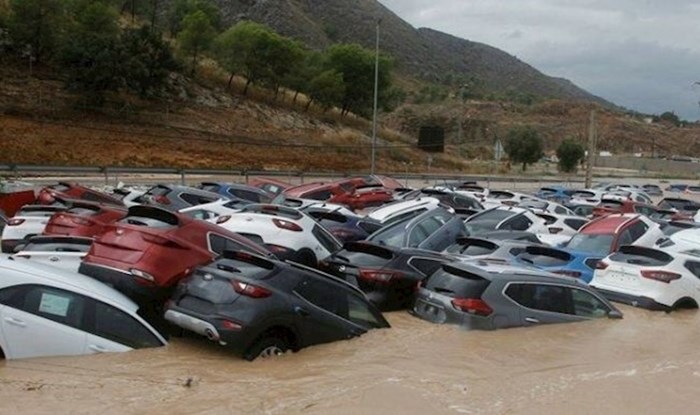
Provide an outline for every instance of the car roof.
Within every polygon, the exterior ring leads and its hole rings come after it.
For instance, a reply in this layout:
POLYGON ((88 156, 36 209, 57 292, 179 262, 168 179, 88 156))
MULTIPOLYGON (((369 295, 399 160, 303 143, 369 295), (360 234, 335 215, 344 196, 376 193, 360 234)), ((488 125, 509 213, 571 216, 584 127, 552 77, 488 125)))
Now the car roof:
MULTIPOLYGON (((51 266, 26 260, 17 260, 4 255, 0 255, 0 269, 10 270, 26 275, 28 284, 43 284, 54 287, 68 289, 74 292, 92 297, 104 302, 110 303, 118 306, 125 310, 136 312, 138 306, 130 299, 123 294, 113 288, 94 279, 81 274, 75 273, 51 266)), ((0 286, 5 286, 0 281, 0 286)))
POLYGON ((490 281, 494 281, 500 279, 533 282, 554 283, 564 285, 580 287, 585 285, 577 280, 534 268, 525 267, 521 264, 515 265, 504 263, 488 261, 477 259, 472 259, 459 262, 453 262, 443 265, 443 268, 451 267, 477 275, 482 278, 490 281))
POLYGON ((642 215, 636 214, 612 214, 592 221, 584 225, 579 231, 580 233, 593 234, 609 234, 614 233, 622 226, 627 223, 639 218, 642 215))
POLYGON ((391 216, 404 212, 415 210, 415 208, 423 206, 436 205, 440 203, 438 199, 431 197, 420 197, 420 198, 408 200, 403 200, 388 204, 372 211, 366 216, 369 218, 376 219, 381 221, 391 216))

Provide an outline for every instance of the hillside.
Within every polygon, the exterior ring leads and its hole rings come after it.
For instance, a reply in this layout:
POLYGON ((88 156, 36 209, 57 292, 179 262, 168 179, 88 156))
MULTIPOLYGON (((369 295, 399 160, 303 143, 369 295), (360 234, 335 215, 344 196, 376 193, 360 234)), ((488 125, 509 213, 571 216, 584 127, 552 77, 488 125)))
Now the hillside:
POLYGON ((215 0, 222 12, 226 25, 246 19, 264 23, 280 33, 300 40, 314 49, 322 49, 334 42, 355 42, 370 48, 374 48, 376 19, 381 18, 381 50, 395 59, 398 72, 407 77, 438 83, 445 81, 447 76, 458 75, 478 80, 483 93, 493 93, 510 91, 552 98, 592 101, 607 105, 605 101, 588 93, 566 80, 545 75, 513 56, 490 46, 462 39, 427 28, 416 29, 376 0, 215 0))

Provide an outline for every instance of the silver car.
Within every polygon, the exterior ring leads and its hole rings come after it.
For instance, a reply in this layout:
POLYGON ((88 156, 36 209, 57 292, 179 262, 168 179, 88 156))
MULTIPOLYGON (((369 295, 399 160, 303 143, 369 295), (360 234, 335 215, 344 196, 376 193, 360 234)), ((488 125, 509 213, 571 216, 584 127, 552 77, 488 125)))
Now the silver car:
POLYGON ((470 329, 492 329, 580 321, 603 317, 621 318, 623 314, 594 290, 576 280, 532 269, 479 261, 468 263, 455 263, 445 264, 420 284, 412 313, 422 319, 439 324, 455 324, 470 329))

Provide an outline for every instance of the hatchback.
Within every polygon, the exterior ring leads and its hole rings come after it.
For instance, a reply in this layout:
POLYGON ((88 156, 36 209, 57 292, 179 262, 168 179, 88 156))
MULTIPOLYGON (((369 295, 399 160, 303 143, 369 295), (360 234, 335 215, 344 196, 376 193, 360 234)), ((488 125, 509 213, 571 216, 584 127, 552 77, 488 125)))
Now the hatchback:
POLYGON ((127 213, 127 209, 123 207, 96 204, 86 202, 72 201, 68 202, 70 207, 65 211, 56 213, 49 219, 43 232, 44 235, 59 235, 72 236, 93 237, 102 233, 107 225, 111 224, 125 217, 127 213))
POLYGON ((377 244, 398 247, 405 247, 418 248, 440 252, 455 242, 457 238, 465 236, 466 232, 463 220, 453 213, 443 208, 437 208, 423 213, 415 217, 385 227, 367 237, 366 240, 377 244))
POLYGON ((280 354, 288 350, 295 351, 311 345, 358 337, 371 329, 389 327, 388 323, 378 311, 359 290, 337 278, 302 266, 282 262, 242 252, 226 252, 223 257, 208 266, 197 269, 192 276, 180 284, 166 308, 165 319, 178 326, 201 335, 231 349, 248 360, 280 354))
POLYGON ((54 204, 57 200, 62 199, 73 200, 78 199, 90 202, 100 203, 120 206, 124 206, 123 202, 118 198, 96 190, 91 189, 76 183, 71 183, 59 182, 58 184, 47 186, 40 190, 37 197, 37 204, 49 205, 54 204))
POLYGON ((5 359, 128 351, 132 349, 163 346, 167 341, 141 315, 136 304, 117 291, 108 286, 79 274, 40 264, 5 257, 0 259, 0 271, 3 277, 0 281, 0 353, 5 359))
POLYGON ((220 195, 208 191, 185 186, 159 184, 152 187, 145 193, 134 200, 136 203, 155 206, 172 211, 178 211, 187 207, 210 203, 222 198, 220 195))
POLYGON ((58 212, 64 211, 68 208, 63 205, 26 205, 21 208, 14 217, 6 219, 6 223, 2 231, 2 235, 0 245, 3 253, 9 253, 13 252, 14 248, 23 241, 33 236, 42 234, 51 217, 58 212))
POLYGON ((476 261, 470 264, 456 263, 445 264, 422 283, 418 290, 413 313, 424 320, 436 323, 456 324, 469 329, 493 329, 554 323, 573 322, 605 317, 621 318, 622 314, 602 296, 584 284, 577 281, 556 276, 545 272, 506 265, 476 261))

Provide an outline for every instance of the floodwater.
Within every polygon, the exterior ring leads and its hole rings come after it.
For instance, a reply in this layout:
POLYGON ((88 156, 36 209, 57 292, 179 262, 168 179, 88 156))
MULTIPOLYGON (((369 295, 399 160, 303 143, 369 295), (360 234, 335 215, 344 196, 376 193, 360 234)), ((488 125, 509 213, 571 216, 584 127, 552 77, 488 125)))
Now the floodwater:
POLYGON ((116 413, 211 414, 252 413, 281 414, 299 413, 310 414, 542 414, 697 413, 700 400, 700 311, 688 310, 669 314, 622 307, 626 318, 485 332, 468 332, 455 327, 429 324, 404 312, 388 313, 392 329, 373 331, 357 339, 316 346, 269 360, 248 362, 238 359, 213 343, 198 338, 175 338, 168 347, 117 354, 19 360, 0 363, 0 413, 62 413, 109 414, 116 413))

